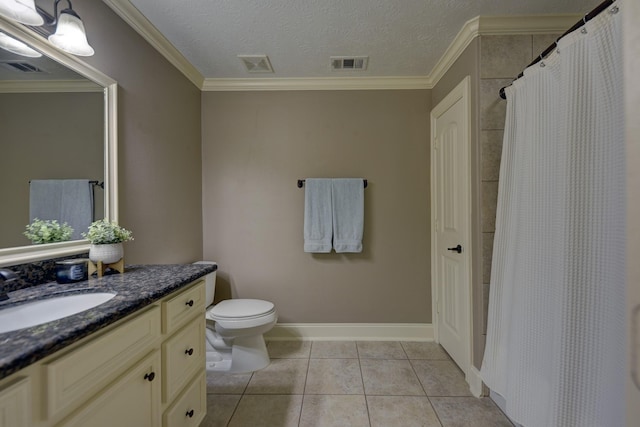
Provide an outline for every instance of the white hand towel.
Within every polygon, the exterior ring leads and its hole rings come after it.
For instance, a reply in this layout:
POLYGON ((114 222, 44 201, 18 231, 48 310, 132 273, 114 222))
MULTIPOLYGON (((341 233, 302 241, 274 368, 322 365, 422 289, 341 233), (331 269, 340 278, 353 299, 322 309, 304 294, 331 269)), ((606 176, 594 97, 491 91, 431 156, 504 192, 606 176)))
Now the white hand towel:
POLYGON ((332 222, 332 188, 331 179, 317 178, 305 179, 305 201, 304 224, 304 251, 315 253, 327 253, 331 252, 332 246, 331 242, 333 229, 332 222))
POLYGON ((364 223, 364 193, 363 178, 356 179, 332 179, 333 228, 333 247, 337 253, 358 253, 362 252, 362 242, 364 223))

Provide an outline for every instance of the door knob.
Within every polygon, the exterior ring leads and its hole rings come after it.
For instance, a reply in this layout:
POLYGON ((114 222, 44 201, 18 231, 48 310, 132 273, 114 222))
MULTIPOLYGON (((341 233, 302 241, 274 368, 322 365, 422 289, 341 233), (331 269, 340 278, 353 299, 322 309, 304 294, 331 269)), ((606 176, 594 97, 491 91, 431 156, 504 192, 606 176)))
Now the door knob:
POLYGON ((461 253, 462 251, 462 247, 459 243, 456 247, 448 248, 447 249, 447 250, 452 251, 456 251, 457 253, 461 253))

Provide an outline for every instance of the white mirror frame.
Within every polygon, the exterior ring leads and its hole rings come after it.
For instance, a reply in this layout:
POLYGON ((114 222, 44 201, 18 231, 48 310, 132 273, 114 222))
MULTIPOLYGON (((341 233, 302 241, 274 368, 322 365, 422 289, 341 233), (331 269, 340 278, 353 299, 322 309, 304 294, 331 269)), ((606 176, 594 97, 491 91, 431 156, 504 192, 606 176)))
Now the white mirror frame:
MULTIPOLYGON (((6 20, 0 16, 0 31, 19 39, 56 61, 91 80, 104 88, 104 164, 105 218, 114 221, 118 221, 117 139, 117 82, 83 61, 54 47, 46 39, 24 26, 6 20)), ((0 249, 0 267, 8 266, 88 252, 90 243, 86 240, 75 241, 36 245, 0 249)))

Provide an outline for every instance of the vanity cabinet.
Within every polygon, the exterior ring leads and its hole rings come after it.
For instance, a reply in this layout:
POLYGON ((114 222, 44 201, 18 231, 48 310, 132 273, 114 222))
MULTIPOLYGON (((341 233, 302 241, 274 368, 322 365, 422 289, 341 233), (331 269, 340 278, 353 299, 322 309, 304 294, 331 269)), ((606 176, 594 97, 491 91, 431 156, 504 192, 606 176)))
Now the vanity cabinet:
POLYGON ((0 427, 32 426, 36 427, 117 426, 121 427, 198 426, 206 414, 206 384, 204 334, 205 286, 203 280, 199 280, 119 321, 0 381, 0 427))
POLYGON ((31 426, 31 416, 30 381, 29 377, 20 376, 14 378, 2 387, 0 387, 0 427, 27 427, 31 426))
POLYGON ((160 405, 160 378, 155 378, 154 372, 158 371, 161 363, 159 351, 153 351, 100 393, 86 405, 64 421, 57 425, 69 427, 106 427, 121 426, 154 427, 159 425, 158 421, 160 405), (149 382, 149 375, 154 374, 153 380, 149 382))

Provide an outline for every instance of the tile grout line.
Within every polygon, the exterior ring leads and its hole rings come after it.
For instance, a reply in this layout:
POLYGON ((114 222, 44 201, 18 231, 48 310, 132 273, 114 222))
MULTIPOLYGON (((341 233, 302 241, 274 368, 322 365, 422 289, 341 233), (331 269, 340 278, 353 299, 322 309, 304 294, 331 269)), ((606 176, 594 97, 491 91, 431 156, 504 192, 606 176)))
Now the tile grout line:
MULTIPOLYGON (((424 393, 426 398, 436 417, 436 418, 440 425, 442 427, 443 425, 442 421, 431 400, 430 397, 427 392, 422 381, 418 375, 413 364, 413 360, 421 360, 419 359, 413 359, 409 358, 409 362, 412 370, 416 376, 424 393)), ((401 345, 404 351, 404 347, 401 341, 401 345)), ((428 360, 430 359, 426 359, 424 360, 428 360)))
POLYGON ((371 426, 371 419, 369 407, 369 403, 367 397, 367 393, 365 387, 364 380, 364 376, 362 371, 362 367, 357 341, 355 342, 356 348, 356 353, 358 357, 357 359, 360 373, 363 392, 363 396, 365 400, 365 404, 367 412, 367 417, 369 426, 371 426))
POLYGON ((227 423, 226 424, 227 427, 229 426, 234 415, 235 415, 240 404, 245 395, 246 390, 255 372, 251 372, 251 374, 247 383, 243 389, 243 390, 237 402, 227 423))
POLYGON ((309 371, 310 369, 311 355, 313 347, 313 342, 311 342, 309 348, 309 353, 307 357, 307 368, 305 376, 304 384, 302 392, 302 399, 298 416, 298 427, 300 427, 303 408, 304 406, 306 394, 306 386, 308 378, 309 371))

